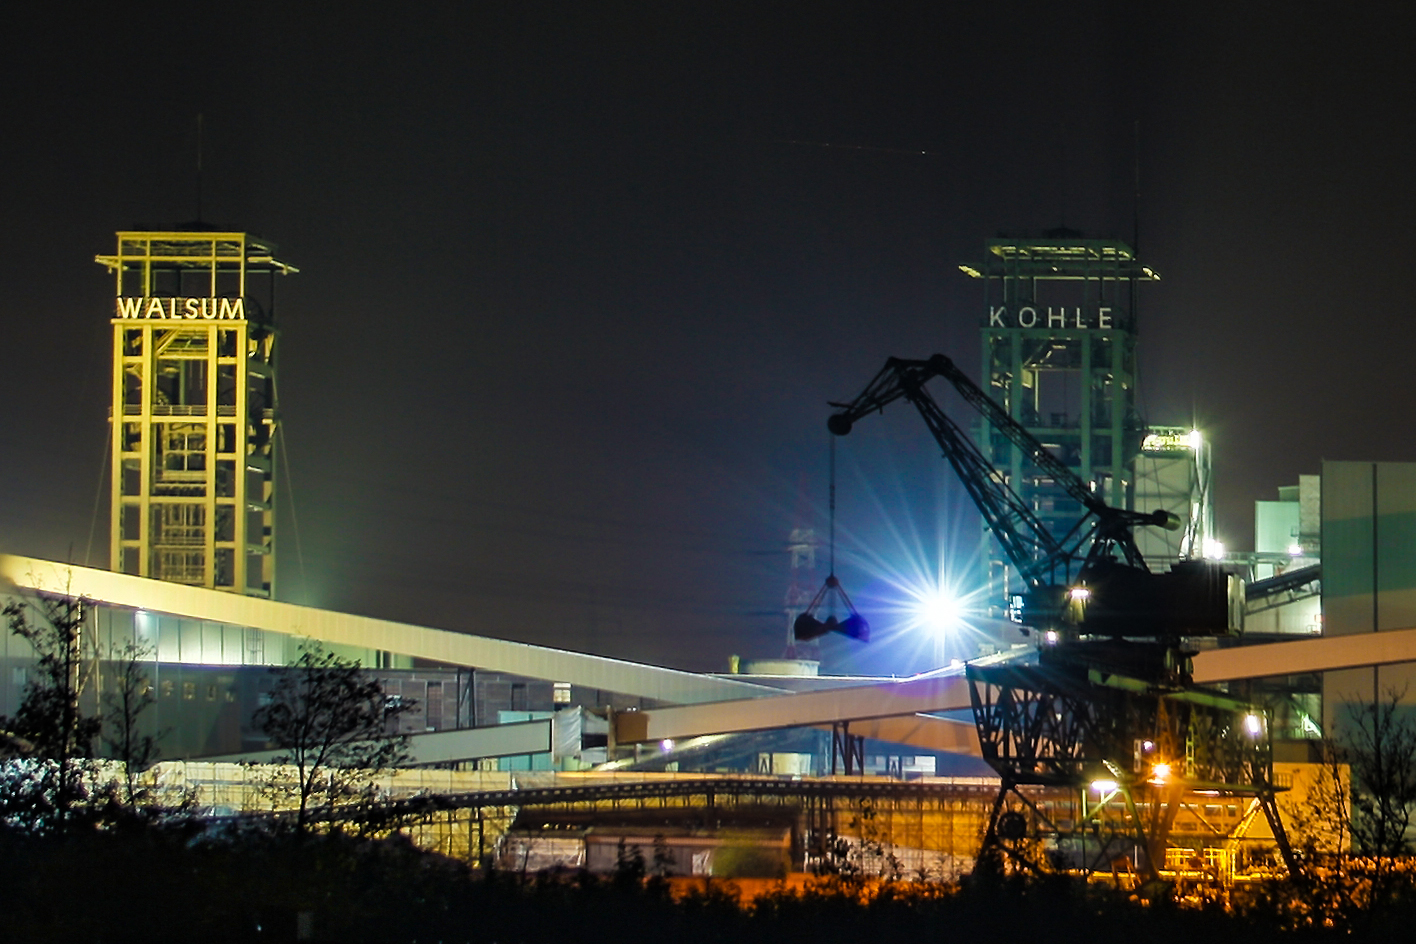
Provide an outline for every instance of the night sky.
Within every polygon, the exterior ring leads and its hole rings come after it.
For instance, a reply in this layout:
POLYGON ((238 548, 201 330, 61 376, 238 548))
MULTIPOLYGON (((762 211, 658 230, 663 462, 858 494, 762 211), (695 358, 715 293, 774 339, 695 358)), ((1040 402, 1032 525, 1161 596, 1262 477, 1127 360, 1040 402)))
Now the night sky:
MULTIPOLYGON (((1199 425, 1213 440, 1220 537, 1233 549, 1252 547, 1252 505, 1329 459, 1416 461, 1410 390, 1416 214, 1412 143, 1416 17, 1409 4, 839 4, 517 3, 393 4, 252 2, 238 5, 35 5, 4 30, 4 368, 0 372, 0 550, 105 566, 111 281, 92 256, 113 251, 116 229, 168 226, 197 218, 197 114, 203 115, 201 219, 271 238, 301 273, 279 284, 279 395, 289 479, 281 468, 279 597, 300 603, 697 669, 723 669, 728 655, 780 656, 785 638, 786 534, 805 510, 825 532, 828 401, 853 398, 888 357, 949 353, 976 377, 982 289, 956 266, 980 260, 987 237, 1067 228, 1131 240, 1140 163, 1139 253, 1164 279, 1142 289, 1140 409, 1151 423, 1199 425)), ((925 668, 927 649, 891 610, 890 573, 953 571, 978 526, 917 417, 902 408, 867 421, 838 446, 837 572, 881 637, 879 643, 827 642, 825 670, 903 672, 925 668)))

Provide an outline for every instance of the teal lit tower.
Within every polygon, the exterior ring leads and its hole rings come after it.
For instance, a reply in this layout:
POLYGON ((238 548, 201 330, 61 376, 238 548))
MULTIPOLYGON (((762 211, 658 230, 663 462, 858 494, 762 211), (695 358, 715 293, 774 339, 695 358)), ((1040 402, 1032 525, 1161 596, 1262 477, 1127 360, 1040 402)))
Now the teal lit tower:
MULTIPOLYGON (((1053 231, 1041 238, 989 239, 984 263, 959 267, 964 273, 983 281, 982 374, 984 389, 1111 506, 1132 508, 1135 495, 1135 461, 1145 431, 1135 405, 1138 284, 1159 278, 1154 271, 1139 262, 1130 246, 1118 240, 1085 238, 1070 231, 1053 231)), ((1007 440, 980 430, 986 454, 1043 523, 1059 538, 1067 535, 1084 510, 1007 440)), ((1017 591, 1017 577, 996 549, 989 557, 989 586, 1005 600, 1017 591)))

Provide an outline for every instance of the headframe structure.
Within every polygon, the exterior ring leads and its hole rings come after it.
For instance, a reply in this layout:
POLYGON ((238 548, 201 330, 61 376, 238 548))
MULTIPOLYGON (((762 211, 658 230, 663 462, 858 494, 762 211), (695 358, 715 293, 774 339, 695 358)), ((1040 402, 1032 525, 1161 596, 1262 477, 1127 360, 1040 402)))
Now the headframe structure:
POLYGON ((274 277, 298 271, 275 257, 275 245, 248 233, 212 229, 198 223, 186 229, 118 232, 116 253, 95 258, 114 277, 110 566, 114 571, 270 599, 275 593, 275 435, 277 427, 274 277))

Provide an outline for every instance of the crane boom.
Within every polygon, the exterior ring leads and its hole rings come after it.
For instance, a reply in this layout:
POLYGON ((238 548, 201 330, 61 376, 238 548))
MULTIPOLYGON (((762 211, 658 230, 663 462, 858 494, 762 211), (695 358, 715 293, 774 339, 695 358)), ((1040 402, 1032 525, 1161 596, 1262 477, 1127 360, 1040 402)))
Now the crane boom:
MULTIPOLYGON (((934 376, 961 376, 950 360, 939 354, 927 361, 910 361, 891 357, 865 390, 849 404, 832 404, 842 409, 828 419, 828 427, 834 435, 847 435, 856 421, 898 399, 904 399, 916 407, 959 478, 988 523, 1013 565, 1028 583, 1066 578, 1067 574, 1055 574, 1056 566, 1068 562, 1071 556, 1018 495, 997 473, 976 443, 940 408, 924 387, 934 376)), ((991 403, 972 384, 963 379, 984 402, 991 403)))
MULTIPOLYGON (((966 671, 982 755, 1002 781, 984 839, 984 851, 997 850, 1032 868, 1033 840, 1055 825, 1029 824, 1035 803, 1017 788, 1031 784, 1066 784, 1083 791, 1097 768, 1114 773, 1129 805, 1137 793, 1159 811, 1148 828, 1132 812, 1138 838, 1146 845, 1145 871, 1156 880, 1165 857, 1164 835, 1175 818, 1185 781, 1258 798, 1291 871, 1298 872, 1274 799, 1272 752, 1262 709, 1230 699, 1226 694, 1194 688, 1186 636, 1228 634, 1242 626, 1243 582, 1208 561, 1181 561, 1165 573, 1151 573, 1135 542, 1134 526, 1175 527, 1175 516, 1113 508, 942 354, 923 360, 890 359, 861 394, 828 419, 830 432, 846 436, 859 419, 901 398, 914 405, 1028 588, 1019 617, 1026 626, 1060 631, 1044 637, 1037 665, 969 665, 966 671), (1077 502, 1084 514, 1062 539, 1054 536, 985 453, 995 433, 1017 445, 1031 465, 1077 502), (925 387, 935 377, 944 377, 990 426, 976 441, 942 410, 925 387)), ((1089 833, 1077 831, 1084 851, 1089 833)))
POLYGON ((947 357, 939 353, 925 360, 890 358, 862 393, 849 403, 832 403, 839 410, 827 420, 831 433, 846 436, 858 420, 901 398, 915 407, 1028 589, 1023 600, 1021 622, 1036 628, 1069 628, 1098 635, 1152 637, 1227 634, 1234 630, 1234 581, 1204 562, 1182 562, 1167 574, 1151 574, 1132 534, 1135 526, 1179 527, 1179 518, 1165 511, 1141 512, 1109 506, 1060 459, 976 385, 947 357), (1085 512, 1065 536, 1054 535, 966 432, 938 405, 925 386, 936 377, 943 377, 994 429, 1020 449, 1029 462, 1077 502, 1085 512))

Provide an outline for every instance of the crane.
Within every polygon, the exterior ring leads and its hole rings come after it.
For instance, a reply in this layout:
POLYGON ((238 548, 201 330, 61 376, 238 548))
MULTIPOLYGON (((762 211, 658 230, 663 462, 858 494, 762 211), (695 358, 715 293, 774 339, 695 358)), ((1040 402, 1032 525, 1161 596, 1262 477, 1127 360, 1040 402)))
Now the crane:
POLYGON ((971 699, 982 755, 1002 779, 985 838, 984 855, 999 853, 1039 871, 1038 843, 1048 843, 1090 871, 1108 862, 1130 843, 1146 850, 1139 869, 1156 880, 1165 861, 1164 843, 1186 788, 1254 797, 1266 816, 1291 871, 1298 869, 1278 816, 1272 772, 1272 747, 1265 710, 1219 692, 1193 687, 1186 638, 1231 635, 1242 630, 1244 583, 1211 561, 1180 561, 1165 573, 1152 573, 1134 539, 1136 527, 1179 528, 1179 519, 1164 511, 1141 512, 1111 506, 943 354, 920 360, 889 358, 862 393, 848 403, 833 403, 827 429, 843 437, 863 418, 900 399, 914 405, 1026 587, 1013 611, 1024 627, 1040 631, 1039 665, 967 666, 971 699), (1054 535, 991 460, 980 442, 994 446, 999 436, 1016 446, 1039 476, 1048 479, 1077 503, 1081 515, 1065 534, 1054 535), (1095 811, 1087 816, 1086 789, 1104 781, 1125 798, 1131 839, 1118 832, 1104 841, 1097 837, 1095 811), (1083 816, 1066 829, 1051 820, 1020 787, 1065 785, 1080 791, 1083 816), (926 388, 937 377, 945 380, 985 420, 977 441, 946 413, 926 388))
MULTIPOLYGON (((890 357, 863 392, 849 403, 831 403, 839 411, 829 417, 828 428, 834 435, 846 436, 860 419, 900 399, 909 402, 919 413, 1026 588, 1010 611, 1025 628, 1059 634, 1064 644, 1091 636, 1153 641, 1162 650, 1177 650, 1182 637, 1231 635, 1242 627, 1243 583, 1210 561, 1180 561, 1168 573, 1152 573, 1135 542, 1134 528, 1148 526, 1177 530, 1182 524, 1176 515, 1162 510, 1146 512, 1112 507, 1009 413, 977 387, 948 357, 938 354, 920 361, 890 357), (939 406, 926 385, 935 378, 944 378, 986 421, 984 436, 999 435, 1014 444, 1037 472, 1063 490, 1083 512, 1066 535, 1054 535, 990 460, 979 443, 939 406)), ((1182 661, 1172 654, 1169 669, 1177 683, 1187 682, 1182 661)))

